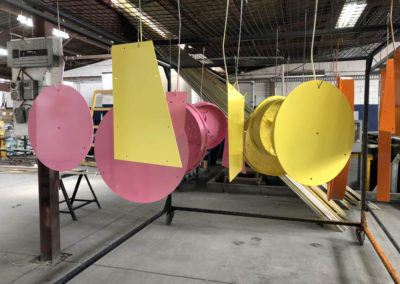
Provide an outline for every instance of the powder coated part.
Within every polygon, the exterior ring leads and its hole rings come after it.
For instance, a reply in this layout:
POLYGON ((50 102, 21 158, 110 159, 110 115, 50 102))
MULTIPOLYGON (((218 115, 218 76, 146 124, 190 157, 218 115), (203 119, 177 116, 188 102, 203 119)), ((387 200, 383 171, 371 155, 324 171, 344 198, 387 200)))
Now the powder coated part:
MULTIPOLYGON (((225 142, 224 140, 224 145, 222 161, 222 166, 226 168, 229 168, 229 145, 228 136, 226 133, 225 142)), ((246 174, 246 167, 244 159, 243 162, 243 167, 241 171, 242 174, 246 174)))
POLYGON ((229 142, 228 140, 229 148, 229 180, 230 182, 241 172, 243 167, 244 135, 244 115, 245 99, 243 95, 234 88, 231 84, 227 83, 228 105, 228 132, 229 142))
POLYGON ((225 115, 219 107, 214 104, 207 102, 201 102, 193 105, 201 112, 207 128, 207 149, 213 148, 222 142, 226 134, 227 130, 227 120, 225 115))
POLYGON ((151 41, 125 44, 112 46, 113 95, 114 101, 114 142, 115 146, 114 153, 116 159, 128 161, 162 165, 181 168, 182 166, 173 126, 166 99, 156 58, 154 47, 151 41))
POLYGON ((177 137, 183 134, 185 130, 186 107, 187 101, 187 92, 166 92, 166 97, 170 111, 170 112, 174 114, 175 115, 171 116, 172 122, 174 128, 175 136, 177 137))
POLYGON ((37 157, 41 162, 49 168, 58 171, 64 171, 69 170, 79 165, 86 156, 90 149, 93 138, 93 123, 90 110, 87 103, 80 93, 70 86, 62 85, 53 85, 43 90, 35 100, 30 111, 28 126, 29 139, 37 157))
POLYGON ((142 203, 148 203, 157 201, 165 197, 172 192, 179 184, 184 176, 188 158, 188 148, 187 139, 185 133, 178 137, 177 140, 181 159, 183 164, 182 168, 157 165, 119 160, 114 159, 113 119, 113 110, 110 110, 103 119, 96 134, 95 145, 95 156, 99 172, 106 183, 114 192, 123 198, 133 202, 142 203))
POLYGON ((204 157, 206 153, 207 149, 207 132, 206 125, 200 112, 192 105, 188 103, 186 106, 186 111, 185 132, 188 140, 189 148, 189 159, 187 167, 186 173, 188 173, 196 168, 200 164, 204 157))
POLYGON ((246 128, 244 154, 245 159, 247 164, 254 170, 260 173, 273 176, 278 176, 285 175, 285 172, 279 162, 278 158, 272 155, 263 147, 258 147, 251 135, 253 133, 252 129, 254 116, 247 117, 245 124, 246 128))
POLYGON ((301 84, 292 91, 284 101, 276 117, 274 132, 274 147, 280 163, 287 174, 298 182, 307 185, 320 185, 333 179, 343 169, 350 157, 354 141, 355 130, 353 112, 345 95, 336 87, 330 83, 318 80, 313 80, 301 84))

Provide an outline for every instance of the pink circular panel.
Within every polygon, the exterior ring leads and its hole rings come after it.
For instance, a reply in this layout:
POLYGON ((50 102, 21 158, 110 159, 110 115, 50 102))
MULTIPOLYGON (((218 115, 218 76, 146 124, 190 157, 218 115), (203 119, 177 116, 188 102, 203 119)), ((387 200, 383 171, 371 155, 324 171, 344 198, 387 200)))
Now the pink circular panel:
POLYGON ((207 131, 207 149, 211 149, 221 143, 224 138, 227 131, 227 120, 224 114, 219 107, 214 104, 206 102, 201 102, 194 105, 199 111, 202 115, 206 125, 207 131))
POLYGON ((28 133, 31 144, 39 160, 50 169, 61 171, 69 170, 80 164, 87 154, 93 140, 93 123, 89 107, 87 103, 80 93, 73 88, 65 85, 53 85, 43 90, 35 100, 30 111, 28 125, 28 133))
POLYGON ((184 175, 188 159, 188 145, 185 133, 181 134, 177 139, 178 146, 182 163, 182 168, 164 166, 133 162, 118 160, 114 159, 113 117, 113 112, 111 109, 102 120, 96 134, 95 143, 95 157, 98 169, 102 177, 108 186, 117 194, 123 198, 133 202, 142 203, 148 203, 157 201, 163 198, 172 192, 178 186, 184 175))
POLYGON ((190 104, 186 104, 186 111, 185 132, 187 136, 189 147, 189 159, 187 168, 186 173, 187 173, 193 170, 200 164, 204 157, 206 153, 207 149, 207 133, 206 126, 201 114, 195 107, 190 104))

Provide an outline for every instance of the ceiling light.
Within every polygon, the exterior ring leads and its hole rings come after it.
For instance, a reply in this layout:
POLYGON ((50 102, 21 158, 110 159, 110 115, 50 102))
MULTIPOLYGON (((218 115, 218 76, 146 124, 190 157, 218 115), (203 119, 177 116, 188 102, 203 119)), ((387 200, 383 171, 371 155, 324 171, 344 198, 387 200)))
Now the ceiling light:
POLYGON ((122 10, 132 16, 139 19, 140 18, 143 24, 147 25, 149 27, 160 35, 165 38, 167 37, 167 32, 162 28, 160 24, 156 23, 152 18, 142 11, 140 14, 139 8, 133 5, 130 1, 124 0, 112 0, 112 3, 118 8, 122 10))
POLYGON ((335 28, 340 29, 338 28, 343 28, 354 27, 361 15, 367 5, 366 1, 359 1, 354 0, 350 1, 347 1, 344 5, 335 28))
POLYGON ((8 54, 7 49, 0 48, 0 56, 7 56, 8 54))
POLYGON ((203 64, 211 64, 214 62, 212 61, 204 55, 200 53, 197 54, 189 54, 189 56, 191 56, 194 60, 199 61, 203 64))
POLYGON ((216 72, 222 73, 226 71, 222 68, 220 67, 211 67, 212 70, 216 72))
POLYGON ((27 26, 32 27, 33 25, 33 23, 32 18, 30 18, 26 17, 21 14, 19 16, 18 14, 17 20, 21 23, 27 26))
POLYGON ((53 28, 52 34, 55 36, 60 37, 66 39, 68 39, 70 37, 68 33, 62 31, 55 28, 53 28))

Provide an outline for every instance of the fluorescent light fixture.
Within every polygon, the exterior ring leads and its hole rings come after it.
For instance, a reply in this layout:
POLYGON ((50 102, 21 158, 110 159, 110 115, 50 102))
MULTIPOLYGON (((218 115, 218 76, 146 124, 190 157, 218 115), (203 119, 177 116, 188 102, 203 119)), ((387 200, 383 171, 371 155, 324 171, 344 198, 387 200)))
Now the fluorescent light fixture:
POLYGON ((7 49, 1 48, 0 49, 0 56, 7 56, 8 54, 8 53, 7 49))
POLYGON ((21 14, 19 16, 18 14, 17 20, 21 23, 29 27, 32 27, 33 25, 33 23, 32 18, 30 18, 26 17, 21 14))
POLYGON ((160 24, 159 24, 144 12, 140 13, 139 8, 133 5, 130 1, 124 0, 111 0, 112 2, 115 6, 131 16, 132 16, 138 19, 140 18, 143 24, 147 25, 147 26, 160 35, 165 38, 167 37, 167 31, 162 28, 160 24))
POLYGON ((221 72, 225 72, 225 70, 223 68, 219 67, 211 67, 212 70, 216 72, 223 73, 221 72))
POLYGON ((66 39, 68 39, 70 37, 68 33, 62 31, 55 28, 53 28, 52 34, 55 36, 60 37, 66 39))
POLYGON ((362 1, 352 0, 350 1, 346 1, 346 2, 343 7, 337 23, 336 24, 336 29, 343 28, 354 27, 361 15, 367 5, 366 1, 362 1))
POLYGON ((63 84, 71 87, 74 87, 74 83, 70 81, 63 81, 63 84))
POLYGON ((189 54, 189 56, 191 56, 194 60, 199 61, 204 64, 211 64, 214 62, 212 61, 204 55, 200 53, 197 54, 189 54))

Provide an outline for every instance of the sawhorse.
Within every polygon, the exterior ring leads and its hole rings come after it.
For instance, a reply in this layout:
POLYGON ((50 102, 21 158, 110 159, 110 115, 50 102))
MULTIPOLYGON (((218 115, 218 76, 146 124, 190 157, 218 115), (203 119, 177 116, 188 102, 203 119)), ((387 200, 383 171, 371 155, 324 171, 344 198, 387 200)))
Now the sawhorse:
POLYGON ((60 201, 59 204, 63 203, 64 201, 67 205, 68 209, 68 211, 62 210, 58 211, 61 213, 69 213, 74 221, 78 220, 77 219, 75 212, 75 210, 94 202, 96 203, 99 209, 101 209, 100 203, 99 202, 90 182, 86 173, 81 173, 77 172, 77 174, 61 174, 60 183, 60 187, 62 191, 64 198, 64 200, 60 201), (77 193, 82 179, 84 177, 93 196, 93 199, 80 199, 76 198, 77 193), (75 175, 79 175, 71 198, 70 199, 67 192, 63 181, 63 179, 68 177, 75 176, 75 175), (73 203, 76 201, 80 202, 84 202, 83 203, 75 207, 73 207, 73 203))

